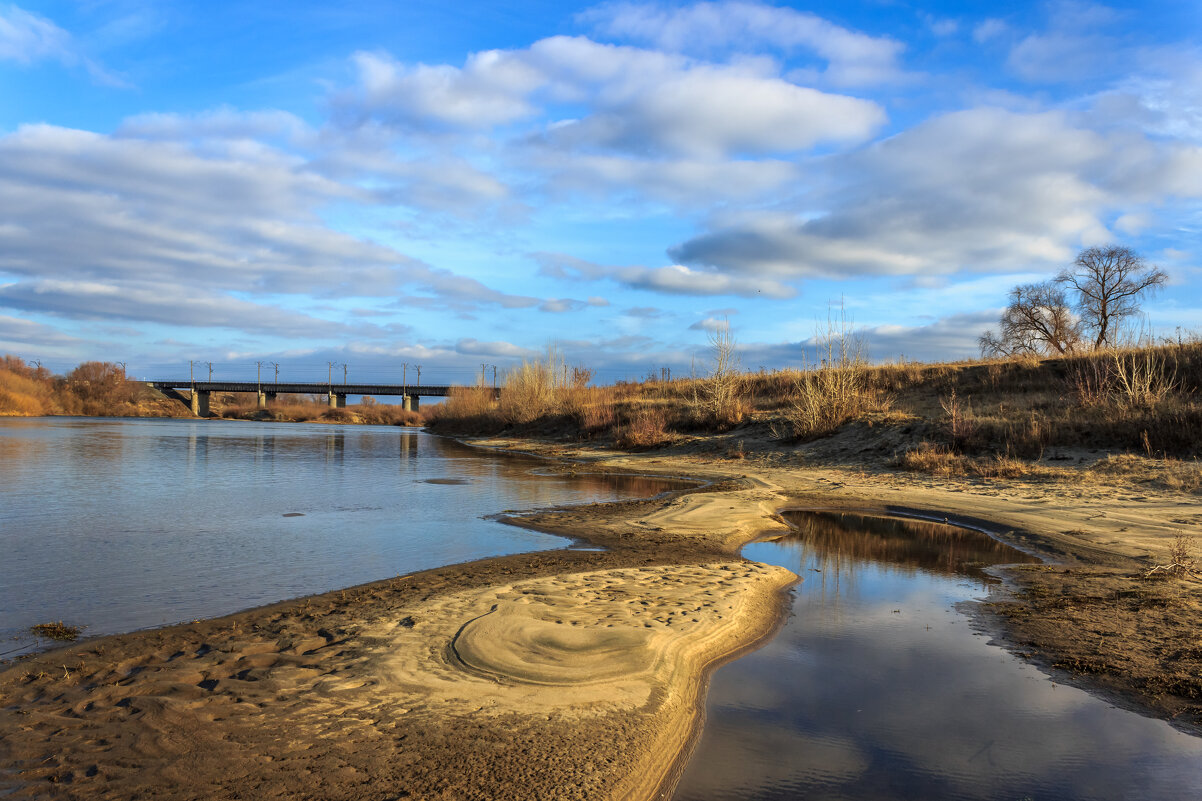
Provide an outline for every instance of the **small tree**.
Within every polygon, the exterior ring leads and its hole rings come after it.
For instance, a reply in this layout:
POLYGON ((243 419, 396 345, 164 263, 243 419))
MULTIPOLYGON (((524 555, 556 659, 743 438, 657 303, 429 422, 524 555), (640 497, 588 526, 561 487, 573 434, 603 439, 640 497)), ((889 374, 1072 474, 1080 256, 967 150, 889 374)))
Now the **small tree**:
POLYGON ((1080 252, 1071 268, 1064 269, 1056 278, 1057 283, 1071 287, 1077 295, 1075 307, 1084 330, 1092 336, 1094 349, 1114 344, 1117 331, 1123 320, 1138 313, 1140 299, 1163 286, 1167 281, 1167 274, 1144 260, 1140 255, 1126 247, 1113 246, 1105 248, 1091 247, 1080 252))
POLYGON ((1080 326, 1069 305, 1064 291, 1055 281, 1016 286, 1011 292, 1008 305, 1000 318, 1000 335, 989 330, 978 339, 983 357, 1002 356, 1068 354, 1075 350, 1080 340, 1080 326))
POLYGON ((708 338, 711 356, 711 375, 705 387, 709 410, 716 418, 727 418, 738 415, 737 407, 741 390, 742 381, 739 372, 739 361, 735 336, 728 322, 709 330, 708 338))

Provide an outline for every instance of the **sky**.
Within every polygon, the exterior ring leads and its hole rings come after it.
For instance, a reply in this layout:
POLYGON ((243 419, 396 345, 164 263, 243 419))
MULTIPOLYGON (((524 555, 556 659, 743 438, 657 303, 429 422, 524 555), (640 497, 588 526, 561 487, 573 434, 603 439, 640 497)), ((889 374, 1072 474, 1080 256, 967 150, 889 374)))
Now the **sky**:
POLYGON ((594 369, 597 382, 705 370, 711 331, 729 325, 745 370, 799 367, 832 313, 860 333, 873 361, 973 358, 978 336, 996 322, 1011 287, 1052 277, 1087 246, 1127 245, 1169 273, 1169 286, 1144 304, 1144 327, 1160 336, 1202 331, 1202 9, 1196 0, 1133 2, 913 2, 873 0, 779 4, 741 0, 702 3, 444 2, 142 2, 138 0, 0 1, 0 349, 62 372, 85 360, 123 361, 130 376, 175 378, 203 361, 217 378, 243 378, 278 364, 281 380, 324 380, 332 369, 356 381, 396 381, 420 364, 424 383, 469 382, 484 364, 503 370, 555 347, 570 363, 594 369))

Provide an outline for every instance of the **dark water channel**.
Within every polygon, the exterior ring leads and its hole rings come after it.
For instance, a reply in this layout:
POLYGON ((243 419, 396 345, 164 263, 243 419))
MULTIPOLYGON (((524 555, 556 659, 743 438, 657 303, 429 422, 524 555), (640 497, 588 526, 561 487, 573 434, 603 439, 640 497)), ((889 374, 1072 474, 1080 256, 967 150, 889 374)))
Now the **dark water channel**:
POLYGON ((979 533, 946 525, 826 512, 788 514, 796 531, 777 542, 751 544, 743 551, 748 558, 786 566, 805 579, 793 591, 792 613, 781 632, 761 649, 718 670, 709 691, 706 728, 674 797, 680 801, 774 799, 870 800, 907 799, 994 799, 1012 801, 1071 799, 1171 801, 1202 798, 1202 741, 1054 680, 979 634, 957 604, 984 597, 992 581, 987 566, 1027 560, 1026 556, 979 533))
POLYGON ((483 557, 566 546, 566 540, 505 525, 488 517, 504 511, 655 495, 684 482, 628 476, 535 476, 545 461, 471 448, 417 431, 388 427, 255 423, 229 421, 39 418, 0 420, 0 651, 10 657, 36 645, 27 632, 31 624, 59 620, 87 626, 85 634, 111 633, 219 615, 257 605, 483 557))

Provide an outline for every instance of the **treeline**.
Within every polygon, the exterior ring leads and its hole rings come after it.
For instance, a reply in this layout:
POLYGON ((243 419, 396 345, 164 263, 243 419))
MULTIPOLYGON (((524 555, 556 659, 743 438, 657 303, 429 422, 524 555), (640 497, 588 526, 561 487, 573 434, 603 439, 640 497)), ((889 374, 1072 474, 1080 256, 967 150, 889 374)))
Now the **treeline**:
POLYGON ((71 415, 134 416, 140 412, 137 403, 137 386, 126 381, 124 370, 120 365, 107 362, 84 362, 64 376, 55 376, 43 367, 29 365, 15 355, 4 355, 0 360, 0 415, 7 416, 71 415))

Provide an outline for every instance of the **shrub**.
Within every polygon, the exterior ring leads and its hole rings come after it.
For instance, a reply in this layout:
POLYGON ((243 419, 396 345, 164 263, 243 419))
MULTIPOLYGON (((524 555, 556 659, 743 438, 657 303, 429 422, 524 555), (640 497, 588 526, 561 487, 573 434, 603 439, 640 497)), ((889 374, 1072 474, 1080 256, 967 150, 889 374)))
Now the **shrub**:
POLYGON ((651 448, 666 444, 672 440, 668 432, 666 415, 661 408, 652 406, 643 406, 636 409, 626 424, 618 427, 615 432, 615 444, 622 448, 634 450, 651 448))

